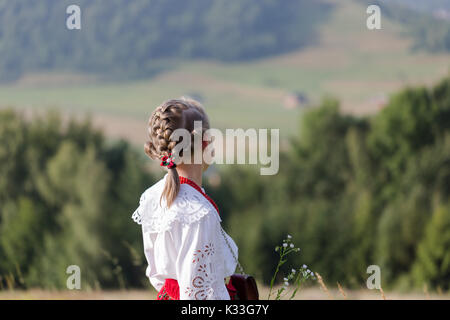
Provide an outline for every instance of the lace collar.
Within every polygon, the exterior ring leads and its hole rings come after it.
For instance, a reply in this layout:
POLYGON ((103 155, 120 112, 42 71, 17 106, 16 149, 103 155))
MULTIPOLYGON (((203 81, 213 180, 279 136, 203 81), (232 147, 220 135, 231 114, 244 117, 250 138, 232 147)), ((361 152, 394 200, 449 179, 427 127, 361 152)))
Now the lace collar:
POLYGON ((214 207, 219 215, 220 215, 220 213, 218 207, 214 201, 213 200, 213 199, 208 196, 203 188, 199 186, 193 181, 189 179, 182 176, 179 177, 180 181, 180 184, 187 184, 191 186, 203 195, 214 207))
POLYGON ((132 219, 137 223, 143 226, 143 231, 152 233, 157 232, 162 232, 170 229, 174 221, 178 221, 182 224, 187 225, 194 223, 198 221, 209 213, 213 214, 221 221, 218 211, 213 203, 205 193, 201 192, 190 184, 186 183, 181 183, 179 193, 169 209, 161 196, 167 174, 161 180, 151 187, 146 190, 142 195, 139 202, 139 206, 132 215, 132 219))

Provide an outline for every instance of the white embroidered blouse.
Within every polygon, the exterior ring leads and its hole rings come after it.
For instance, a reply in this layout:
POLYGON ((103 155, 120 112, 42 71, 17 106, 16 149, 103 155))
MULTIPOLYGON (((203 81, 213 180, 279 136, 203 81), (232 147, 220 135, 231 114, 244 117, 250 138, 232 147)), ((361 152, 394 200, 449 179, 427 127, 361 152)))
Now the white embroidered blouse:
MULTIPOLYGON (((221 300, 229 300, 230 298, 224 282, 225 278, 233 274, 236 268, 236 262, 221 232, 221 219, 214 206, 197 190, 188 184, 181 184, 179 193, 169 209, 165 204, 164 199, 160 201, 162 191, 165 183, 166 176, 144 192, 140 199, 139 206, 132 216, 133 220, 142 226, 144 250, 148 265, 145 274, 158 292, 164 284, 165 279, 177 279, 180 290, 180 300, 198 300, 202 299, 221 300)), ((238 248, 232 239, 224 232, 236 258, 238 255, 238 248)))

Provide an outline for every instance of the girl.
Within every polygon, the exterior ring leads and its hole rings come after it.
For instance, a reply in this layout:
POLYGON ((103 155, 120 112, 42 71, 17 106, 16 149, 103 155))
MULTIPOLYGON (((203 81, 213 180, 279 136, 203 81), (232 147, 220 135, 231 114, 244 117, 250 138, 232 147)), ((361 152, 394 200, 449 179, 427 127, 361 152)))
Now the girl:
MULTIPOLYGON (((236 268, 237 260, 237 246, 221 227, 218 208, 202 187, 202 173, 209 167, 203 162, 199 164, 175 163, 172 153, 178 142, 170 140, 173 131, 181 128, 189 130, 193 142, 194 135, 203 135, 209 127, 209 121, 203 107, 196 101, 183 98, 166 101, 153 112, 149 121, 149 140, 145 146, 145 152, 150 158, 162 160, 161 165, 169 171, 162 179, 143 193, 140 199, 139 206, 133 214, 133 220, 142 225, 145 257, 148 263, 146 274, 158 292, 157 300, 202 299, 226 300, 232 298, 235 292, 234 287, 225 285, 224 279, 232 275, 236 268), (194 132, 194 121, 202 121, 202 132, 194 132)), ((208 143, 203 141, 202 149, 206 147, 208 143)), ((191 142, 191 155, 195 153, 191 142)))

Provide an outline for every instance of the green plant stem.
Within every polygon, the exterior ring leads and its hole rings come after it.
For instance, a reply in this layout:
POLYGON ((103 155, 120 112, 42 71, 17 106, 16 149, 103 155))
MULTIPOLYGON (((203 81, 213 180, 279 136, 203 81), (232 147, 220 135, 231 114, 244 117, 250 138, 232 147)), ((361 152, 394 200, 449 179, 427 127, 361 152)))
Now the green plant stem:
POLYGON ((274 274, 271 280, 269 292, 268 297, 268 301, 270 298, 271 294, 276 277, 279 271, 279 268, 288 260, 283 260, 283 258, 293 251, 295 251, 296 250, 285 247, 281 247, 280 250, 280 259, 277 266, 274 274))
POLYGON ((284 248, 280 248, 280 259, 278 263, 274 274, 271 280, 269 292, 268 297, 268 301, 270 298, 273 287, 276 276, 279 271, 279 269, 282 264, 282 262, 284 254, 284 248))

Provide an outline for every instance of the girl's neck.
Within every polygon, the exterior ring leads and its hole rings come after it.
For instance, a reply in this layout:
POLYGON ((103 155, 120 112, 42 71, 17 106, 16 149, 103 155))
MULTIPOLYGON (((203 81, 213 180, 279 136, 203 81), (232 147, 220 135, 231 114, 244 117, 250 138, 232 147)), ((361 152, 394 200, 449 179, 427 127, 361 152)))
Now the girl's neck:
POLYGON ((194 182, 199 186, 201 187, 202 185, 202 167, 201 165, 193 164, 181 164, 176 167, 178 174, 178 175, 186 178, 193 181, 194 182))

